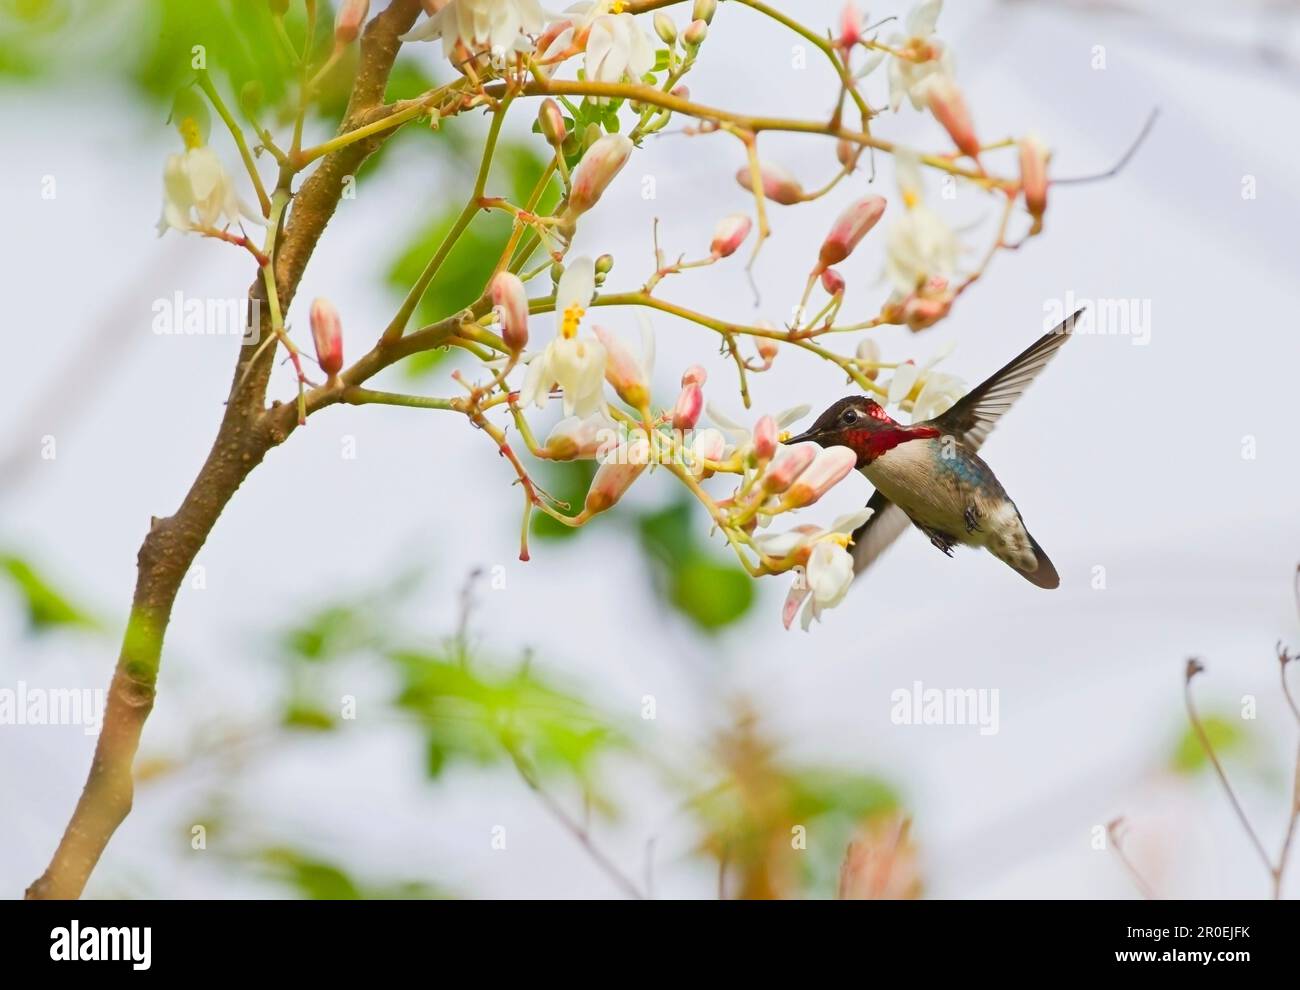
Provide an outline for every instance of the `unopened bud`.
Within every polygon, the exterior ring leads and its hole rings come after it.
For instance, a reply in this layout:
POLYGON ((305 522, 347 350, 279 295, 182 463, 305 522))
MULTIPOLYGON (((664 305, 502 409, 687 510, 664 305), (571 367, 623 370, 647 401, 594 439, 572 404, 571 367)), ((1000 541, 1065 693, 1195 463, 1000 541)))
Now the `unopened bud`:
POLYGON ((851 472, 856 465, 857 455, 850 447, 834 446, 819 451, 812 463, 793 483, 782 501, 787 508, 798 508, 813 504, 851 472))
POLYGON ((769 367, 778 354, 778 346, 776 342, 770 339, 764 338, 760 338, 757 344, 757 350, 760 357, 769 367))
POLYGON ((863 23, 861 14, 853 0, 849 0, 845 5, 842 11, 841 17, 840 36, 837 43, 844 49, 851 48, 861 40, 863 23))
POLYGON ((669 46, 673 45, 677 37, 677 29, 671 17, 662 11, 657 11, 654 16, 653 22, 656 33, 663 42, 669 46))
POLYGON ((879 221, 886 207, 886 199, 877 195, 871 195, 851 204, 838 218, 820 249, 819 262, 823 269, 846 259, 865 235, 879 221))
POLYGON ((707 24, 711 22, 716 12, 717 6, 716 0, 695 0, 692 15, 693 20, 703 21, 707 24))
POLYGON ((683 431, 693 429, 699 419, 703 409, 704 400, 702 390, 698 384, 693 383, 684 386, 679 395, 673 410, 671 424, 673 429, 683 431))
POLYGON ((567 130, 563 115, 558 104, 552 98, 547 98, 539 108, 538 119, 540 130, 548 142, 554 147, 561 146, 567 137, 567 130))
POLYGON ((708 23, 702 19, 696 19, 689 24, 682 34, 682 41, 689 48, 699 47, 706 39, 708 34, 708 23))
POLYGON ((780 494, 785 492, 795 481, 814 461, 820 448, 814 442, 805 442, 787 448, 774 459, 763 477, 762 483, 764 490, 771 494, 780 494))
POLYGON ((501 271, 493 278, 490 288, 490 296, 502 329, 502 338, 510 350, 516 354, 527 345, 529 305, 524 284, 518 276, 508 271, 501 271))
MULTIPOLYGON (((803 202, 805 195, 802 186, 791 174, 779 166, 764 163, 760 169, 763 196, 770 200, 783 205, 791 205, 803 202)), ((743 188, 754 192, 750 167, 744 167, 737 172, 736 179, 743 188)))
POLYGON ((929 107, 936 120, 943 126, 959 150, 972 158, 978 158, 980 145, 975 133, 971 117, 964 98, 960 90, 950 78, 940 73, 932 76, 926 85, 926 94, 929 107))
POLYGON ((1048 188, 1047 167, 1050 157, 1049 151, 1036 136, 1030 135, 1019 141, 1019 152, 1021 179, 1026 208, 1035 221, 1037 226, 1041 226, 1041 219, 1046 209, 1048 188))
POLYGON ((862 146, 855 142, 845 139, 840 139, 836 145, 836 151, 837 159, 844 168, 849 169, 854 168, 862 152, 862 146))
POLYGON ((625 165, 633 149, 633 144, 629 138, 620 134, 610 134, 599 138, 587 150, 573 173, 568 212, 573 216, 581 215, 591 209, 600 198, 614 178, 625 165))
POLYGON ((698 365, 691 365, 683 374, 681 381, 682 386, 685 387, 692 384, 702 386, 707 381, 707 373, 704 368, 698 365))
POLYGON ((710 249, 712 257, 716 259, 729 257, 737 250, 747 237, 752 227, 752 221, 747 214, 733 214, 720 221, 715 229, 710 249))
POLYGON ((343 365, 343 348, 341 322, 337 309, 326 298, 318 298, 313 301, 310 311, 310 325, 319 366, 331 380, 337 376, 343 365))
POLYGON ((597 470, 585 499, 585 509, 590 516, 605 511, 616 504, 645 469, 649 458, 649 443, 643 436, 626 444, 619 446, 597 470))
POLYGON ((590 459, 600 454, 605 447, 614 444, 614 429, 602 415, 598 414, 583 419, 573 416, 563 419, 555 425, 545 441, 544 450, 549 458, 558 461, 567 461, 577 459, 590 459))
POLYGON ((821 274, 821 283, 825 291, 832 296, 837 296, 843 293, 845 289, 845 280, 834 268, 827 268, 821 274))
POLYGON ((335 22, 335 37, 337 42, 344 45, 349 44, 358 38, 361 28, 369 11, 369 0, 344 0, 338 9, 335 22))
POLYGON ((597 275, 606 275, 611 271, 614 266, 614 258, 612 254, 605 253, 597 257, 594 264, 594 268, 597 275))
POLYGON ((685 101, 689 101, 690 97, 690 91, 688 86, 682 84, 672 88, 670 95, 671 95, 685 101))
POLYGON ((636 409, 643 409, 649 402, 650 392, 646 371, 639 360, 622 340, 602 327, 596 325, 594 332, 606 350, 605 376, 607 381, 627 404, 636 409))
POLYGON ((769 415, 764 415, 757 422, 753 431, 753 446, 756 457, 761 461, 769 460, 774 454, 777 447, 779 430, 774 418, 769 415))
POLYGON ((726 438, 720 431, 714 428, 707 428, 697 432, 691 448, 696 459, 717 462, 724 457, 726 445, 726 438))

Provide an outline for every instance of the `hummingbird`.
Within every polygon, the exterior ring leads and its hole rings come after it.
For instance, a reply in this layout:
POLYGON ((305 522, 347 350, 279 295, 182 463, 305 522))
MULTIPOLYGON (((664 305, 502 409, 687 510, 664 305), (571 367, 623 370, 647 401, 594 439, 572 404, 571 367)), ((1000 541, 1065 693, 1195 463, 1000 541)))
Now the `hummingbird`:
POLYGON ((984 548, 1039 588, 1053 589, 1059 586, 1058 571, 1025 526, 1021 513, 978 452, 993 427, 1067 341, 1084 310, 1080 309, 963 397, 947 411, 933 419, 905 425, 894 421, 876 401, 862 394, 843 398, 824 411, 808 431, 785 442, 790 444, 811 440, 823 447, 847 446, 857 454, 856 467, 876 489, 867 506, 874 510, 870 518, 852 534, 855 575, 867 568, 912 523, 949 557, 957 544, 984 548))

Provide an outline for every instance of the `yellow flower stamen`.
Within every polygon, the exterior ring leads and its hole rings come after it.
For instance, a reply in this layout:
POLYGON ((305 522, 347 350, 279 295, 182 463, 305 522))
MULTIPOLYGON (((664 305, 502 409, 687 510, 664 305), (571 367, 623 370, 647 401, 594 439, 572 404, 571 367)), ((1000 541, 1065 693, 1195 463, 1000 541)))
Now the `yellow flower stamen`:
POLYGON ((609 12, 616 15, 623 13, 626 8, 626 0, 613 0, 609 8, 609 12))
POLYGON ((920 199, 916 191, 911 189, 906 189, 902 192, 904 205, 909 209, 914 207, 919 203, 920 199))
POLYGON ((561 334, 566 339, 572 339, 577 333, 581 319, 585 313, 585 309, 578 303, 571 303, 563 312, 561 324, 561 334))
POLYGON ((186 116, 179 122, 178 129, 188 150, 192 150, 201 147, 203 143, 199 122, 193 116, 186 116))
POLYGON ((793 434, 788 430, 782 430, 777 437, 779 443, 786 443, 793 434))
POLYGON ((837 532, 830 535, 829 541, 839 545, 843 548, 847 549, 849 545, 853 543, 852 535, 848 533, 843 533, 837 532))

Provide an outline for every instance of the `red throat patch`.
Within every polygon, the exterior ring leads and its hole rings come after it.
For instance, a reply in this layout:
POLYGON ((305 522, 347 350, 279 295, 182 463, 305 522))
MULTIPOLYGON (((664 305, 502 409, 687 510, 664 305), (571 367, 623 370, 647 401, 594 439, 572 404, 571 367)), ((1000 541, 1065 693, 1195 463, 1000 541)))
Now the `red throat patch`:
POLYGON ((940 435, 939 429, 932 426, 906 426, 897 425, 886 429, 847 430, 844 435, 844 444, 854 450, 858 456, 858 468, 870 463, 891 449, 911 440, 935 438, 940 435))

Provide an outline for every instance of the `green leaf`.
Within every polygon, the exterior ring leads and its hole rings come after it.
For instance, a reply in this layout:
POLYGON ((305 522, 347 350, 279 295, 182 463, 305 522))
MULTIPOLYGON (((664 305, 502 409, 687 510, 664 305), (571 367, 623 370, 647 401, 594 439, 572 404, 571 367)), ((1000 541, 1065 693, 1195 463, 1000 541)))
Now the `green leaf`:
POLYGON ((702 630, 715 632, 737 621, 747 613, 754 601, 753 581, 742 569, 718 558, 711 546, 701 539, 702 526, 694 502, 683 498, 675 501, 663 509, 642 515, 637 522, 642 545, 654 564, 655 587, 660 596, 702 630))
POLYGON ((742 570, 734 566, 720 563, 706 555, 698 554, 688 558, 673 570, 669 595, 671 604, 705 631, 713 632, 733 623, 743 617, 753 604, 754 596, 753 580, 742 570))
POLYGON ((94 629, 99 628, 99 622, 83 610, 72 603, 52 586, 30 563, 18 556, 0 556, 0 571, 7 575, 26 608, 29 631, 41 632, 60 627, 72 627, 94 629))
POLYGON ((336 723, 332 715, 323 709, 307 702, 291 701, 287 706, 281 718, 281 724, 287 728, 317 731, 330 731, 336 727, 336 723))
MULTIPOLYGON (((1229 754, 1239 753, 1247 747, 1249 736, 1239 719, 1214 713, 1201 716, 1201 723, 1216 755, 1221 758, 1229 754)), ((1193 774, 1209 766, 1208 757, 1198 735, 1190 724, 1178 740, 1171 757, 1171 765, 1174 771, 1185 774, 1193 774)))
MULTIPOLYGON (((533 470, 532 474, 544 490, 557 499, 569 504, 571 512, 576 511, 582 506, 596 470, 596 462, 589 460, 576 460, 567 462, 546 462, 542 467, 533 470)), ((531 518, 531 534, 541 539, 557 540, 575 538, 583 530, 563 525, 542 512, 534 512, 531 518)))
POLYGON ((396 704, 419 717, 426 727, 426 766, 431 776, 438 776, 454 762, 488 765, 507 761, 514 754, 539 772, 561 769, 589 783, 597 759, 610 749, 625 745, 622 736, 605 723, 585 702, 548 683, 530 669, 499 671, 482 670, 439 655, 408 651, 391 654, 404 680, 396 704))

